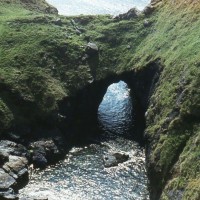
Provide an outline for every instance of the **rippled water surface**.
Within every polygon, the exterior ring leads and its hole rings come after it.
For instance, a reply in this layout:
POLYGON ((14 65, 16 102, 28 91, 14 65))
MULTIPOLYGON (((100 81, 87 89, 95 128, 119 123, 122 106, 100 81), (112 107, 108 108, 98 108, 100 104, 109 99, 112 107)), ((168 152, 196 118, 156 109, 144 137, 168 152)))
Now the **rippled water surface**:
POLYGON ((149 199, 147 187, 147 180, 145 166, 145 159, 144 150, 135 142, 128 139, 129 130, 132 125, 133 119, 131 114, 132 108, 131 98, 127 86, 123 81, 110 86, 99 108, 98 114, 99 124, 103 131, 103 132, 99 139, 98 143, 72 148, 66 156, 65 160, 43 171, 35 171, 30 177, 30 182, 25 188, 20 191, 20 198, 33 199, 38 197, 50 200, 123 200, 145 200, 149 199), (129 157, 128 161, 119 164, 115 167, 107 168, 104 167, 103 156, 112 154, 116 152, 124 153, 130 156, 129 157))
POLYGON ((57 8, 59 12, 59 14, 66 15, 77 15, 84 14, 86 15, 91 14, 95 15, 96 14, 105 14, 118 15, 118 14, 127 12, 130 8, 136 7, 140 10, 141 10, 150 3, 150 0, 48 0, 46 1, 57 8))

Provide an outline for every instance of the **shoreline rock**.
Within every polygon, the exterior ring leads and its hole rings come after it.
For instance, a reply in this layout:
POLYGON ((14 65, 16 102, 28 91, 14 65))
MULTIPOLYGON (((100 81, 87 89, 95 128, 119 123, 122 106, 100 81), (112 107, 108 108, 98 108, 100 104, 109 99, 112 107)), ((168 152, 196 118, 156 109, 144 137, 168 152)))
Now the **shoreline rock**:
POLYGON ((103 157, 104 167, 108 168, 111 167, 118 166, 119 162, 120 163, 126 162, 129 158, 129 155, 128 155, 124 153, 121 153, 117 152, 115 153, 111 153, 113 154, 106 155, 103 157))

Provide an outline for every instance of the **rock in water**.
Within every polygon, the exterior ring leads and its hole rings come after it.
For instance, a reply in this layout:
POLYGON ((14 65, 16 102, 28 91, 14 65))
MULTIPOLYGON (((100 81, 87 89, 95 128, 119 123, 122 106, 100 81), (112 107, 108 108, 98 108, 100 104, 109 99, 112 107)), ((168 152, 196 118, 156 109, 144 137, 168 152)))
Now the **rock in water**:
POLYGON ((112 167, 116 166, 120 163, 122 163, 128 160, 129 157, 130 156, 123 153, 117 153, 119 152, 115 153, 114 153, 110 155, 107 155, 103 157, 104 165, 104 166, 108 168, 108 167, 112 167))
POLYGON ((16 184, 16 180, 11 176, 4 171, 4 170, 0 168, 0 191, 4 190, 8 190, 9 188, 15 184, 16 184))
POLYGON ((0 199, 3 200, 18 200, 19 199, 18 196, 17 196, 12 188, 7 189, 9 190, 3 191, 0 190, 0 199))
POLYGON ((13 189, 10 188, 14 186, 15 184, 16 186, 16 180, 2 169, 0 167, 0 198, 1 200, 8 199, 17 199, 17 197, 13 190, 13 189))

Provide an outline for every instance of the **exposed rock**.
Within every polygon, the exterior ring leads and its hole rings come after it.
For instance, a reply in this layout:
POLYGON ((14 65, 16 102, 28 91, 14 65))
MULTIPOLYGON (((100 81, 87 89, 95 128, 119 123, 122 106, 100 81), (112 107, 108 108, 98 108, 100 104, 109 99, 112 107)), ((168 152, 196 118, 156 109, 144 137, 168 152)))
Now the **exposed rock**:
POLYGON ((89 42, 87 45, 86 49, 86 53, 89 55, 94 55, 98 54, 99 49, 97 45, 95 43, 89 42))
POLYGON ((82 32, 77 28, 76 27, 75 31, 77 35, 80 35, 82 32))
POLYGON ((123 153, 112 153, 114 154, 104 156, 103 158, 104 162, 104 166, 107 167, 112 167, 116 166, 120 163, 122 163, 128 160, 129 156, 123 153))
POLYGON ((9 155, 9 154, 3 151, 0 151, 0 165, 1 167, 4 163, 8 161, 9 155))
POLYGON ((146 15, 150 15, 155 9, 155 7, 151 5, 150 5, 146 7, 145 7, 143 11, 144 14, 146 15))
POLYGON ((159 3, 163 1, 164 0, 151 0, 151 5, 157 5, 159 3))
POLYGON ((146 19, 146 21, 145 19, 143 25, 144 23, 144 27, 149 27, 151 24, 151 22, 146 19))
POLYGON ((45 168, 46 167, 48 162, 47 161, 47 160, 43 154, 37 151, 35 151, 33 157, 32 156, 32 161, 34 165, 35 168, 45 168))
POLYGON ((60 18, 58 18, 53 21, 53 22, 55 25, 62 26, 62 22, 60 18))
POLYGON ((18 181, 20 181, 17 179, 25 178, 23 179, 27 179, 28 175, 28 171, 27 169, 28 165, 28 161, 25 157, 21 157, 15 156, 10 155, 9 158, 9 162, 6 163, 3 167, 4 170, 12 176, 18 181))
POLYGON ((32 153, 32 159, 34 166, 35 167, 42 168, 46 167, 48 163, 51 163, 56 161, 61 158, 64 152, 64 149, 62 149, 63 145, 64 147, 63 139, 59 137, 57 137, 53 139, 45 139, 33 142, 34 143, 31 143, 29 148, 31 149, 32 153), (59 148, 60 146, 61 148, 59 148))
POLYGON ((0 199, 3 200, 18 200, 19 199, 17 195, 18 194, 15 194, 14 190, 11 188, 7 189, 9 190, 1 191, 0 189, 0 199))
POLYGON ((127 13, 121 14, 115 17, 114 19, 119 20, 128 20, 138 17, 138 16, 140 13, 140 11, 135 8, 131 8, 133 9, 130 9, 127 13))
POLYGON ((9 189, 11 187, 16 184, 16 180, 2 169, 1 167, 0 169, 0 191, 5 190, 5 191, 9 189))
POLYGON ((113 156, 115 156, 118 162, 118 163, 122 163, 128 160, 129 156, 129 155, 122 153, 114 153, 113 156))
POLYGON ((7 153, 9 155, 14 155, 22 157, 29 157, 28 151, 27 150, 23 145, 15 143, 16 142, 12 142, 7 140, 0 140, 0 152, 7 153))
POLYGON ((58 10, 54 7, 52 6, 50 6, 46 8, 45 11, 46 13, 53 14, 58 14, 58 10))
POLYGON ((70 21, 72 25, 76 27, 76 21, 75 23, 74 19, 70 19, 72 20, 70 21))
POLYGON ((28 172, 27 168, 28 164, 28 160, 25 156, 29 155, 28 154, 27 149, 22 145, 6 140, 1 140, 0 143, 0 163, 2 167, 1 169, 0 167, 0 199, 18 199, 17 195, 15 194, 13 189, 17 190, 26 184, 28 179, 28 172))

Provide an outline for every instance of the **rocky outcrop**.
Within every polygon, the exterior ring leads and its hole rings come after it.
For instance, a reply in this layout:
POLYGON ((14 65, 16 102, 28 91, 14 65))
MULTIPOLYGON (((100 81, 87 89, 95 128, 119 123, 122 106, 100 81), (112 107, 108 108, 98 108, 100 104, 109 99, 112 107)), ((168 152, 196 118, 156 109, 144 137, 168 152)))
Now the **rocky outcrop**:
POLYGON ((130 9, 127 13, 121 14, 113 18, 116 20, 130 20, 139 16, 140 12, 140 11, 135 8, 131 8, 133 9, 130 9))
POLYGON ((29 155, 27 149, 23 146, 13 142, 5 140, 1 140, 0 143, 0 199, 17 199, 17 196, 15 192, 16 191, 27 183, 28 179, 28 159, 29 155))
POLYGON ((99 49, 97 45, 95 43, 89 42, 87 45, 86 49, 86 53, 90 56, 97 54, 98 54, 99 49))
POLYGON ((47 139, 41 139, 37 141, 31 142, 29 146, 29 149, 31 152, 32 163, 34 164, 34 167, 39 168, 44 168, 51 163, 53 163, 57 161, 62 158, 65 154, 65 149, 63 139, 64 138, 58 138, 54 139, 51 138, 47 139))
POLYGON ((126 162, 129 158, 129 155, 123 153, 115 152, 117 153, 113 153, 106 155, 103 157, 104 165, 107 168, 117 166, 118 166, 119 162, 120 163, 126 162))

